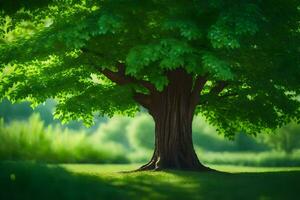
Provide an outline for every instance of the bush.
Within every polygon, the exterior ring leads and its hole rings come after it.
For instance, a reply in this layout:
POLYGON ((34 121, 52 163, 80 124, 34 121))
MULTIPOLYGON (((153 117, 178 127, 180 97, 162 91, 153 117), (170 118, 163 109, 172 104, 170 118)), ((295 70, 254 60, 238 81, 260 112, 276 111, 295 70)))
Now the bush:
POLYGON ((128 158, 131 163, 142 163, 144 164, 148 162, 148 160, 149 162, 153 153, 153 150, 143 149, 145 148, 141 149, 140 149, 136 151, 133 151, 128 154, 128 158))
POLYGON ((112 142, 119 145, 116 146, 121 146, 127 150, 130 146, 127 134, 126 128, 130 121, 131 123, 130 118, 126 117, 114 116, 116 117, 113 117, 105 123, 100 124, 97 130, 93 134, 93 140, 100 143, 110 143, 112 142))
POLYGON ((204 149, 208 151, 232 151, 236 150, 236 147, 234 141, 230 141, 222 136, 217 134, 216 129, 212 126, 205 122, 204 118, 197 116, 198 117, 194 117, 193 124, 193 140, 194 144, 196 147, 204 149))
MULTIPOLYGON (((141 149, 153 150, 154 148, 154 143, 155 129, 154 122, 150 115, 142 114, 141 114, 132 119, 131 121, 127 127, 126 130, 128 134, 129 138, 130 144, 133 148, 137 150, 143 148, 141 149)), ((140 150, 143 151, 145 150, 140 150)))
MULTIPOLYGON (((126 163, 130 162, 137 163, 145 163, 150 160, 153 152, 154 140, 154 123, 150 116, 142 113, 132 119, 121 117, 114 117, 107 122, 99 126, 96 132, 89 134, 84 130, 74 130, 62 127, 58 125, 45 127, 38 114, 33 115, 26 121, 15 121, 5 125, 0 119, 0 160, 25 160, 46 162, 53 163, 126 163)), ((263 166, 300 166, 300 150, 296 150, 290 154, 283 152, 275 151, 253 152, 257 148, 254 140, 248 136, 238 136, 238 141, 229 141, 218 135, 213 128, 209 126, 200 118, 196 117, 194 121, 194 140, 198 155, 205 164, 228 165, 263 166), (244 152, 248 147, 252 152, 244 152), (242 153, 240 146, 244 148, 242 153)))
POLYGON ((198 155, 201 155, 202 162, 206 164, 221 165, 231 165, 250 166, 254 166, 259 167, 257 166, 271 167, 296 166, 300 166, 300 150, 295 152, 291 154, 287 154, 284 152, 272 151, 256 153, 254 152, 223 152, 225 153, 217 152, 219 153, 213 152, 204 152, 198 149, 197 151, 198 155))
POLYGON ((89 135, 82 131, 74 131, 66 128, 64 129, 58 126, 52 127, 51 126, 45 127, 43 123, 40 119, 39 115, 35 114, 30 117, 28 121, 14 121, 7 125, 4 125, 3 120, 0 124, 0 139, 1 143, 0 148, 0 160, 31 160, 54 163, 63 162, 67 163, 72 162, 88 162, 111 163, 123 163, 128 162, 123 150, 120 146, 109 143, 103 144, 99 142, 95 143, 91 135, 89 135))
POLYGON ((295 149, 300 148, 300 125, 294 122, 291 123, 281 128, 276 130, 274 133, 270 134, 262 134, 260 138, 263 143, 276 150, 283 151, 287 153, 292 153, 295 149))

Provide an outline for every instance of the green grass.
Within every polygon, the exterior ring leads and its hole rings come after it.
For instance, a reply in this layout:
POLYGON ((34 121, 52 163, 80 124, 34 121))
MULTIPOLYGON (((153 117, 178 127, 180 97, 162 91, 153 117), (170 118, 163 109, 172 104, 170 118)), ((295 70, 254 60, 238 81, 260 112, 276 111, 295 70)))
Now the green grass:
POLYGON ((116 200, 141 200, 152 199, 156 200, 165 199, 201 199, 205 200, 214 199, 241 199, 245 200, 250 199, 264 200, 275 199, 281 200, 292 199, 297 199, 298 195, 300 175, 300 167, 288 168, 258 168, 226 166, 212 166, 222 172, 208 172, 204 173, 176 171, 158 172, 120 173, 120 171, 134 169, 139 165, 99 165, 77 164, 48 165, 19 162, 2 162, 0 165, 0 200, 29 199, 50 200, 62 199, 66 200, 87 199, 95 200, 100 199, 107 200, 111 199, 116 200))

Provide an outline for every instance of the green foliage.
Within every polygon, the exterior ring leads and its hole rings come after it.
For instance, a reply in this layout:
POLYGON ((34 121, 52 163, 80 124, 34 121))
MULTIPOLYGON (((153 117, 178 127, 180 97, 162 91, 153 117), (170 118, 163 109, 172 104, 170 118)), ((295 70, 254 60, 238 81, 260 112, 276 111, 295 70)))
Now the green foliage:
POLYGON ((43 120, 46 126, 51 125, 55 125, 59 124, 63 127, 65 128, 76 129, 81 129, 87 132, 91 132, 95 130, 97 127, 99 123, 106 121, 106 118, 96 118, 95 125, 95 126, 88 128, 85 127, 82 123, 83 122, 73 121, 66 123, 68 124, 61 125, 61 122, 53 117, 53 112, 55 111, 55 107, 56 103, 54 100, 50 99, 34 108, 33 110, 31 107, 30 102, 21 102, 13 104, 5 98, 0 104, 0 118, 3 118, 5 123, 8 123, 15 120, 27 120, 33 113, 37 113, 40 114, 41 120, 43 120))
POLYGON ((300 126, 294 122, 293 122, 277 130, 272 134, 265 135, 261 136, 261 140, 266 144, 271 147, 277 150, 287 152, 285 153, 290 153, 296 149, 298 149, 300 145, 300 126))
MULTIPOLYGON (((76 130, 72 129, 64 128, 56 124, 45 126, 44 123, 37 114, 33 114, 27 121, 13 121, 9 123, 0 122, 0 138, 1 142, 0 149, 0 160, 28 160, 40 162, 63 163, 144 163, 148 161, 151 157, 154 144, 154 123, 150 116, 143 113, 141 113, 132 119, 118 116, 100 124, 98 128, 87 133, 85 129, 80 129, 76 130)), ((279 135, 266 135, 264 141, 265 146, 260 143, 261 138, 255 139, 243 134, 237 134, 235 141, 228 141, 222 135, 218 135, 216 131, 212 126, 208 125, 202 117, 195 117, 193 124, 193 139, 197 153, 205 164, 227 165, 264 166, 297 166, 300 162, 300 156, 299 152, 300 146, 297 139, 293 140, 297 146, 293 146, 294 152, 287 154, 278 148, 271 151, 266 145, 272 145, 281 144, 279 138, 280 133, 283 129, 279 130, 279 135)), ((295 131, 289 134, 297 136, 295 131)))
POLYGON ((174 31, 179 30, 181 36, 189 40, 196 40, 201 38, 202 37, 202 32, 200 28, 197 25, 190 21, 186 20, 187 21, 181 20, 171 20, 165 22, 164 27, 167 30, 174 31))
POLYGON ((96 141, 103 143, 113 143, 113 145, 117 144, 121 145, 124 149, 128 149, 130 146, 126 129, 130 121, 128 118, 122 117, 124 118, 118 117, 117 116, 112 118, 106 123, 102 124, 101 123, 93 136, 93 140, 96 141))
POLYGON ((195 117, 193 121, 193 141, 196 148, 200 148, 206 151, 235 151, 236 149, 236 143, 233 141, 226 140, 223 136, 218 135, 216 129, 205 122, 205 119, 202 117, 195 117))
POLYGON ((64 121, 79 119, 90 125, 95 114, 104 115, 123 114, 132 115, 140 109, 133 98, 135 92, 142 89, 135 84, 116 85, 109 80, 94 82, 92 76, 95 75, 103 80, 102 70, 106 69, 115 72, 119 62, 126 66, 125 72, 128 76, 152 83, 161 92, 168 83, 166 72, 178 68, 183 68, 194 77, 206 75, 210 84, 206 85, 203 94, 206 100, 196 110, 205 115, 210 123, 218 127, 217 131, 233 138, 234 133, 241 131, 251 134, 259 132, 263 129, 274 129, 300 117, 299 102, 295 98, 300 95, 299 85, 300 67, 299 50, 299 24, 300 16, 298 0, 260 1, 215 0, 176 1, 162 0, 137 1, 133 0, 124 1, 74 0, 64 0, 42 1, 32 0, 28 1, 19 1, 15 4, 1 2, 0 27, 0 98, 6 97, 13 101, 28 99, 36 105, 51 97, 58 100, 56 116, 64 121), (229 83, 225 90, 218 96, 207 95, 216 82, 225 80, 229 83))
POLYGON ((218 49, 219 48, 228 48, 234 49, 240 47, 240 38, 244 35, 253 35, 257 32, 259 28, 258 29, 259 20, 263 20, 259 8, 254 4, 238 4, 233 6, 227 10, 225 9, 221 14, 216 23, 212 25, 208 33, 208 36, 211 41, 213 47, 218 49))
POLYGON ((143 114, 136 116, 134 120, 127 126, 126 130, 131 144, 133 148, 135 148, 141 151, 141 148, 144 149, 152 150, 154 147, 154 140, 155 126, 153 122, 153 119, 148 115, 143 114))
POLYGON ((107 144, 93 141, 93 138, 82 131, 74 131, 67 129, 63 129, 59 126, 51 127, 52 126, 45 127, 43 123, 40 119, 39 115, 33 114, 28 121, 20 122, 12 122, 8 125, 0 124, 0 138, 2 142, 0 149, 0 160, 32 160, 44 162, 84 162, 117 163, 128 162, 123 153, 123 148, 115 145, 107 144))
MULTIPOLYGON (((257 137, 255 137, 247 135, 244 133, 237 133, 235 136, 234 141, 235 147, 235 151, 246 152, 252 151, 255 152, 260 152, 273 150, 268 146, 266 145, 257 137)), ((267 134, 266 132, 265 134, 267 134)))
POLYGON ((19 104, 15 104, 13 105, 7 100, 3 100, 0 105, 0 118, 3 118, 5 122, 8 122, 13 120, 26 119, 31 115, 33 111, 32 110, 30 107, 30 103, 28 102, 23 102, 19 104))
POLYGON ((300 150, 296 151, 293 153, 288 155, 284 152, 273 151, 259 152, 222 152, 204 152, 200 150, 198 152, 199 155, 203 154, 203 162, 206 164, 210 164, 218 166, 219 165, 223 165, 246 166, 253 166, 257 167, 261 166, 266 167, 272 167, 295 166, 300 166, 300 150))
POLYGON ((98 28, 99 26, 98 33, 101 35, 110 34, 114 34, 118 31, 123 28, 122 25, 121 19, 118 17, 114 15, 108 13, 106 14, 101 15, 98 21, 98 28))
POLYGON ((232 72, 231 72, 229 64, 225 62, 210 54, 204 54, 202 58, 203 62, 203 67, 208 71, 214 75, 216 79, 226 80, 230 80, 234 78, 232 72))

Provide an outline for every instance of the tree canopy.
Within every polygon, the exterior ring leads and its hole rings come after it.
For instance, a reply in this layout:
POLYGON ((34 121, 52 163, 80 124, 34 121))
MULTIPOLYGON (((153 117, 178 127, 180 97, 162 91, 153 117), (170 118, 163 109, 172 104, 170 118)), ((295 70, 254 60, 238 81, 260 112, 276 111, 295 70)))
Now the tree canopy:
POLYGON ((293 120, 300 120, 300 103, 297 99, 300 94, 300 4, 298 0, 242 0, 148 0, 144 1, 134 0, 68 0, 36 1, 32 0, 11 4, 2 2, 0 22, 0 98, 6 97, 13 101, 30 100, 36 105, 50 98, 55 98, 58 102, 55 115, 64 120, 80 119, 91 124, 95 114, 111 116, 116 113, 131 115, 139 110, 139 104, 144 106, 148 103, 142 99, 153 91, 161 91, 170 83, 166 72, 178 69, 183 69, 192 76, 194 89, 200 96, 195 103, 197 105, 196 114, 201 113, 206 116, 210 123, 218 127, 218 131, 230 137, 239 129, 249 133, 255 133, 263 129, 276 128, 293 120))

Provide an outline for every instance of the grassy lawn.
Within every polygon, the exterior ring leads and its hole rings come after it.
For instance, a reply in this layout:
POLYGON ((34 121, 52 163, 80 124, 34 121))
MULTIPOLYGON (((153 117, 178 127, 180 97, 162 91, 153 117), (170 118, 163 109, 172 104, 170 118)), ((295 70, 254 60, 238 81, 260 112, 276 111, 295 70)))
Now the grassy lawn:
POLYGON ((206 173, 186 172, 171 171, 161 172, 121 173, 119 171, 135 169, 139 165, 88 165, 84 164, 48 165, 37 164, 18 162, 2 162, 0 165, 0 200, 27 199, 51 200, 62 199, 68 200, 85 199, 95 200, 100 199, 106 200, 110 199, 117 200, 127 199, 132 200, 155 199, 184 199, 201 199, 205 200, 214 199, 218 200, 231 199, 237 199, 241 200, 248 199, 266 200, 273 199, 283 200, 290 199, 297 199, 299 188, 300 172, 300 168, 259 168, 245 167, 223 166, 211 166, 223 172, 210 172, 206 173))

